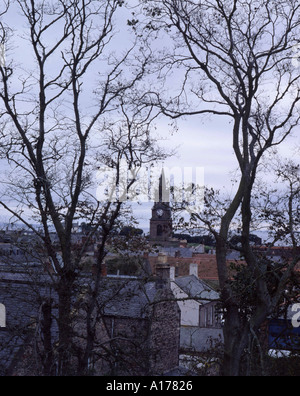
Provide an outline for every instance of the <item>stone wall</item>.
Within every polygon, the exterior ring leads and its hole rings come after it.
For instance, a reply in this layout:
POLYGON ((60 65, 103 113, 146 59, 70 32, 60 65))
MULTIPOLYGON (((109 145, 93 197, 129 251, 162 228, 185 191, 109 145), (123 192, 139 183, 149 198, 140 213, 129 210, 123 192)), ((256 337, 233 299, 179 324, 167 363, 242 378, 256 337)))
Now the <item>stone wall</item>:
POLYGON ((178 366, 179 364, 179 351, 180 329, 180 309, 173 295, 169 289, 163 289, 157 293, 155 304, 153 304, 151 323, 151 331, 149 340, 150 346, 150 370, 152 375, 160 375, 178 366))
MULTIPOLYGON (((100 347, 99 352, 104 358, 101 359, 101 369, 103 374, 112 375, 147 375, 149 371, 149 349, 148 338, 150 325, 149 320, 140 318, 104 317, 103 319, 105 326, 108 342, 102 347, 100 347)), ((103 332, 102 336, 98 334, 98 338, 103 338, 103 332)))

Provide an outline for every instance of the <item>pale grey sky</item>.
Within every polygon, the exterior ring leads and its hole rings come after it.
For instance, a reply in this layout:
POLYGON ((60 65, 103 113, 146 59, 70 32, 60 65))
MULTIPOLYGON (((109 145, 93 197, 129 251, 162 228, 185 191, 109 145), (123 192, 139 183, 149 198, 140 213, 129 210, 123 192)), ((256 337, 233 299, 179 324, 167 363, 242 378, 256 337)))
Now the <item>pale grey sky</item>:
MULTIPOLYGON (((204 167, 205 186, 211 186, 225 191, 231 194, 231 180, 237 168, 237 163, 234 156, 232 148, 231 125, 226 117, 216 117, 209 119, 205 119, 198 116, 194 116, 183 120, 178 120, 178 132, 169 136, 169 120, 165 119, 157 121, 157 133, 166 139, 163 144, 168 148, 177 148, 177 155, 165 161, 164 165, 170 168, 175 166, 188 167, 204 167)), ((16 55, 19 62, 23 62, 24 67, 28 67, 32 62, 23 40, 15 39, 15 43, 14 48, 10 48, 7 55, 9 61, 11 55, 16 55)), ((118 28, 122 32, 120 40, 113 43, 113 47, 117 52, 123 50, 128 38, 126 31, 127 14, 122 14, 123 9, 119 15, 120 21, 118 28)), ((151 203, 139 206, 135 204, 134 212, 142 227, 147 229, 151 212, 151 203)), ((24 21, 13 8, 6 19, 6 23, 16 30, 19 35, 24 31, 25 27, 24 21)), ((294 156, 295 160, 299 162, 299 153, 297 159, 293 151, 298 142, 296 134, 299 128, 294 132, 295 138, 288 138, 285 143, 281 146, 280 151, 285 157, 294 156)), ((2 209, 0 211, 0 221, 9 218, 2 209)))

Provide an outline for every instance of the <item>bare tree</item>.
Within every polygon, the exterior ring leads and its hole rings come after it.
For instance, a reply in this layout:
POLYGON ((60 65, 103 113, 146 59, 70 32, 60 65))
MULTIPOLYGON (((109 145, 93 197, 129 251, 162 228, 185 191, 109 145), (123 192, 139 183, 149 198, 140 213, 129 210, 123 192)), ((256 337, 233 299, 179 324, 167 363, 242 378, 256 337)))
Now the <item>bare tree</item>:
MULTIPOLYGON (((241 1, 225 2, 216 0, 208 1, 143 1, 145 18, 140 19, 143 29, 153 38, 169 40, 169 48, 160 50, 159 57, 154 60, 161 85, 157 90, 151 89, 144 97, 144 103, 158 106, 164 114, 173 119, 185 116, 209 114, 213 116, 227 117, 232 128, 230 137, 239 168, 239 178, 235 195, 225 207, 217 229, 200 213, 194 213, 195 217, 209 225, 216 239, 217 261, 225 319, 224 333, 225 341, 225 353, 223 371, 225 375, 239 375, 241 358, 247 345, 250 331, 256 331, 275 307, 284 283, 288 281, 291 269, 287 269, 275 298, 271 296, 267 286, 265 269, 254 253, 249 240, 252 217, 251 203, 258 167, 267 151, 272 147, 280 145, 299 124, 300 77, 294 61, 299 35, 299 4, 294 1, 277 2, 272 0, 264 2, 256 1, 241 1), (241 210, 242 238, 243 253, 255 285, 258 298, 257 307, 245 325, 240 314, 240 307, 231 286, 226 260, 230 227, 239 210, 241 210), (168 76, 174 71, 180 84, 168 89, 168 76)), ((138 29, 139 23, 135 17, 134 29, 138 29)))
MULTIPOLYGON (((58 375, 65 375, 71 372, 73 325, 72 308, 83 255, 88 244, 97 233, 102 235, 97 254, 96 279, 92 296, 96 298, 101 274, 101 265, 106 253, 105 247, 110 234, 117 226, 124 206, 123 202, 96 199, 96 170, 108 164, 119 176, 122 159, 127 161, 129 168, 139 166, 163 156, 162 152, 155 149, 150 134, 152 120, 147 112, 135 112, 128 102, 129 91, 135 87, 144 74, 147 61, 138 59, 135 54, 135 43, 117 54, 113 51, 117 34, 115 27, 120 8, 124 6, 124 2, 117 0, 59 0, 55 1, 17 0, 8 12, 19 12, 27 26, 21 39, 15 34, 3 37, 7 50, 7 62, 0 65, 0 82, 1 154, 6 158, 8 169, 2 190, 0 205, 17 221, 21 222, 38 237, 54 269, 55 288, 58 295, 58 311, 57 320, 59 336, 57 354, 48 354, 47 370, 56 363, 58 375), (90 225, 85 243, 78 252, 73 250, 72 233, 75 222, 81 219, 90 225), (21 40, 29 60, 27 66, 23 66, 22 53, 17 54, 13 46, 17 37, 21 40), (56 235, 58 241, 53 241, 52 232, 56 235)), ((91 319, 95 304, 92 299, 89 304, 88 339, 81 372, 85 370, 93 346, 92 325, 91 319)), ((49 304, 42 309, 45 314, 44 327, 49 323, 49 304)), ((47 351, 51 349, 49 333, 47 351)), ((135 181, 129 180, 127 188, 135 181)))

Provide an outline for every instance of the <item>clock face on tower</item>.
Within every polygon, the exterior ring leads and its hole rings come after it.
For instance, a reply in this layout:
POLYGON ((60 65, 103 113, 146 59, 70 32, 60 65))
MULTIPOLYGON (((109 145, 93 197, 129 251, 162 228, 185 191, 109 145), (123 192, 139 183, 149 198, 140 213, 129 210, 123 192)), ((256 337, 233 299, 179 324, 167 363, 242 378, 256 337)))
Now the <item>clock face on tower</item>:
POLYGON ((156 213, 158 217, 162 217, 164 213, 164 212, 162 209, 158 209, 156 212, 156 213))

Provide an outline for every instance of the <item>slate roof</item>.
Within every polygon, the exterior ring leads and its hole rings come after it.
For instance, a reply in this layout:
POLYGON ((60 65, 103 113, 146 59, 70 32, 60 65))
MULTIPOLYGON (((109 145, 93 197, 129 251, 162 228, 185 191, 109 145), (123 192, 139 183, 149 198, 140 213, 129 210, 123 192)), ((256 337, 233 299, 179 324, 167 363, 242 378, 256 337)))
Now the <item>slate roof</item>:
POLYGON ((208 302, 211 300, 219 300, 219 294, 215 291, 208 285, 206 283, 199 279, 194 275, 186 276, 175 278, 175 282, 187 295, 193 299, 196 299, 203 304, 208 302))
POLYGON ((134 318, 148 318, 150 304, 154 302, 158 291, 155 282, 149 282, 145 283, 141 280, 129 278, 128 279, 112 278, 103 278, 101 285, 101 289, 98 301, 103 307, 103 314, 110 316, 114 316, 134 318))
MULTIPOLYGON (((0 272, 0 303, 5 305, 6 311, 6 328, 0 330, 0 375, 10 375, 10 371, 28 339, 31 333, 31 326, 35 321, 39 314, 40 302, 38 296, 46 297, 51 293, 47 287, 42 287, 42 283, 38 283, 27 275, 23 273, 9 273, 0 272)), ((56 331, 53 328, 53 336, 56 331)))

